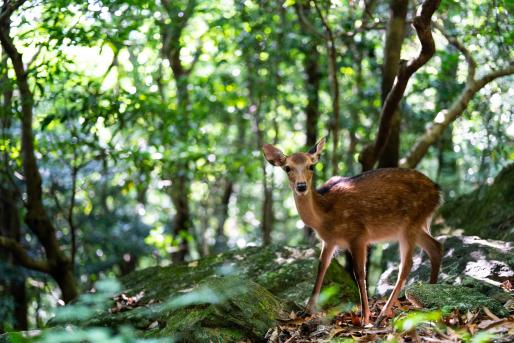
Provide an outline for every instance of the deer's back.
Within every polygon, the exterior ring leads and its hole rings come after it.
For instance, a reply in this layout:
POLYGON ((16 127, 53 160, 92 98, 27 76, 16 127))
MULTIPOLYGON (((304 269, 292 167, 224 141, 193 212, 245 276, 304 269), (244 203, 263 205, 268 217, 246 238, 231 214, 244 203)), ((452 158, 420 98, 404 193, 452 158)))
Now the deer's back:
POLYGON ((317 191, 319 201, 327 215, 326 225, 329 230, 334 227, 341 227, 347 232, 357 225, 370 231, 375 231, 378 227, 386 237, 388 230, 397 231, 399 226, 404 227, 411 225, 425 223, 432 215, 440 204, 440 196, 439 187, 427 177, 416 170, 395 168, 384 168, 363 173, 354 177, 336 177, 331 179, 317 191))

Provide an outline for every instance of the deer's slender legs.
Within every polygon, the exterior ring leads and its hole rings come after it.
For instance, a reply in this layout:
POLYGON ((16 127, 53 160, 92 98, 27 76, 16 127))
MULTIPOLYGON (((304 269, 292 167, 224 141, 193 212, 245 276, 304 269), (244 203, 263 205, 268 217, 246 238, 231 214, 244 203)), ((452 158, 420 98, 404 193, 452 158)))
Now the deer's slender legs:
POLYGON ((375 323, 376 328, 387 317, 392 317, 393 314, 392 309, 393 304, 397 301, 398 295, 405 283, 409 273, 412 267, 412 256, 415 246, 415 244, 413 240, 406 238, 401 240, 400 241, 400 249, 401 261, 400 268, 397 281, 393 290, 387 302, 381 312, 375 323))
POLYGON ((361 324, 365 325, 369 324, 370 311, 369 309, 367 292, 366 283, 366 266, 367 248, 365 242, 355 242, 357 243, 351 244, 349 248, 352 255, 353 267, 354 273, 359 289, 361 308, 361 324))
POLYGON ((322 251, 320 257, 317 276, 315 285, 310 298, 306 307, 307 312, 315 312, 317 308, 317 302, 321 289, 324 277, 327 270, 331 262, 334 253, 336 249, 336 245, 330 245, 324 242, 323 244, 322 251))
POLYGON ((426 232, 424 231, 418 234, 417 242, 428 255, 431 263, 431 268, 430 283, 436 283, 440 269, 442 260, 442 244, 440 243, 426 232))

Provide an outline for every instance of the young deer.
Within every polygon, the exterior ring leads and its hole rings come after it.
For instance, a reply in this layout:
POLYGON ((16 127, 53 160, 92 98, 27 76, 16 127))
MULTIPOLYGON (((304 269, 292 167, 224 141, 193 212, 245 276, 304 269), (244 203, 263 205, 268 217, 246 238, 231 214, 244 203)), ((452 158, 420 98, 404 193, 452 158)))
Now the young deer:
POLYGON ((442 245, 429 234, 430 223, 433 215, 440 203, 440 193, 437 185, 424 175, 415 170, 395 168, 380 169, 366 172, 353 177, 333 177, 320 188, 315 191, 313 180, 314 166, 318 161, 325 142, 324 137, 307 153, 295 153, 290 156, 284 155, 281 150, 267 143, 263 147, 264 155, 268 162, 275 166, 281 167, 286 171, 299 215, 305 224, 313 228, 322 242, 322 249, 316 282, 306 308, 308 312, 316 311, 316 306, 325 273, 337 247, 349 249, 353 260, 353 270, 360 291, 361 313, 361 324, 369 325, 370 315, 366 286, 366 271, 367 245, 379 241, 399 241, 401 264, 397 281, 393 291, 375 323, 377 327, 383 319, 393 315, 392 309, 412 267, 412 255, 416 244, 426 251, 431 262, 430 283, 437 282, 442 256, 442 245))

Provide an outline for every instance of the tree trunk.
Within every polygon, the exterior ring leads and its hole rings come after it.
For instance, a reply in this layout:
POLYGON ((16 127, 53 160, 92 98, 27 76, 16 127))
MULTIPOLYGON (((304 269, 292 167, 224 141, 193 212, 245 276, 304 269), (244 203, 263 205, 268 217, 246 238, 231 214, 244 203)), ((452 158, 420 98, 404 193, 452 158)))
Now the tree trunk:
POLYGON ((13 328, 18 331, 28 330, 28 300, 27 295, 26 280, 24 276, 18 276, 16 279, 11 281, 10 291, 13 298, 14 304, 14 320, 15 320, 13 328))
POLYGON ((138 258, 131 253, 127 252, 123 254, 122 259, 118 265, 120 269, 120 276, 123 276, 128 274, 135 270, 137 268, 138 258))
POLYGON ((184 261, 189 251, 187 237, 191 231, 192 224, 189 205, 189 184, 185 176, 181 175, 176 178, 174 183, 171 188, 172 196, 172 200, 176 211, 172 226, 172 232, 175 240, 178 240, 178 249, 171 254, 172 260, 175 262, 179 262, 184 261))
MULTIPOLYGON (((318 124, 320 115, 319 110, 319 98, 320 82, 322 75, 320 70, 319 61, 320 55, 317 49, 317 44, 314 37, 310 36, 309 42, 304 50, 305 89, 307 96, 307 104, 305 108, 306 120, 306 140, 305 149, 307 151, 315 145, 318 139, 318 124)), ((310 227, 306 226, 304 228, 304 237, 307 242, 312 242, 315 237, 314 231, 310 227)), ((308 36, 308 30, 302 25, 301 26, 304 34, 308 36)), ((301 25, 303 23, 302 19, 300 21, 301 25)))
MULTIPOLYGON (((183 142, 188 141, 188 133, 191 125, 189 116, 190 98, 188 89, 189 81, 189 76, 199 55, 200 49, 196 52, 195 59, 189 68, 185 67, 181 58, 181 53, 182 47, 181 38, 183 30, 192 16, 197 4, 195 0, 189 0, 184 8, 179 8, 176 3, 168 1, 162 1, 163 8, 167 12, 169 19, 175 24, 161 22, 162 53, 169 62, 174 78, 176 90, 176 99, 177 111, 182 120, 177 128, 179 136, 175 138, 183 142)), ((176 212, 175 217, 172 222, 172 232, 174 240, 178 240, 178 250, 172 253, 171 259, 175 262, 184 261, 189 251, 187 239, 192 233, 192 220, 189 205, 190 183, 191 185, 189 165, 186 161, 175 161, 175 166, 172 171, 172 199, 176 212)), ((166 119, 165 123, 171 125, 166 119)), ((167 131, 167 125, 163 126, 167 131)))
POLYGON ((231 197, 233 193, 233 184, 231 180, 226 180, 225 183, 220 205, 219 214, 218 226, 217 226, 215 242, 214 248, 214 252, 217 253, 224 251, 226 248, 228 239, 224 232, 225 223, 228 217, 229 203, 231 197))
MULTIPOLYGON (((25 281, 25 276, 23 271, 18 270, 17 274, 12 276, 8 279, 0 279, 0 282, 5 288, 10 290, 9 293, 13 300, 14 306, 13 314, 14 322, 13 328, 17 330, 28 330, 28 324, 27 314, 28 308, 25 281)), ((19 217, 19 210, 16 205, 17 197, 14 191, 7 189, 0 185, 0 235, 10 238, 20 243, 21 235, 19 217)), ((0 259, 13 266, 15 261, 14 256, 7 250, 4 251, 0 250, 0 259)))
POLYGON ((305 52, 304 67, 306 77, 305 86, 308 101, 305 108, 306 118, 306 149, 309 149, 316 144, 318 137, 318 123, 320 114, 319 111, 319 94, 321 74, 318 61, 319 61, 320 56, 317 50, 317 44, 311 42, 309 43, 305 52))
POLYGON ((421 48, 417 56, 408 61, 400 60, 400 63, 395 81, 390 91, 384 101, 380 114, 380 121, 378 130, 374 144, 366 147, 361 154, 359 159, 362 165, 363 170, 368 170, 373 169, 376 163, 380 158, 391 130, 394 115, 404 94, 405 90, 412 75, 428 62, 435 53, 435 43, 432 34, 432 16, 439 6, 441 0, 425 0, 422 4, 413 20, 413 25, 416 30, 417 36, 421 44, 421 48))
MULTIPOLYGON (((436 85, 437 94, 436 97, 436 110, 438 111, 451 105, 452 98, 463 86, 457 83, 457 72, 459 65, 459 58, 452 58, 453 55, 449 54, 443 54, 441 57, 441 68, 438 74, 438 81, 436 85)), ((438 165, 436 179, 439 182, 441 175, 457 175, 457 161, 453 152, 453 132, 451 124, 445 131, 438 145, 438 165)))
POLYGON ((273 213, 273 193, 271 187, 266 187, 264 193, 263 207, 262 214, 262 221, 263 243, 265 245, 269 245, 271 242, 271 235, 274 218, 273 213))
POLYGON ((75 279, 72 270, 70 261, 67 261, 67 263, 54 266, 50 274, 51 274, 61 290, 62 295, 62 299, 66 304, 77 298, 78 292, 75 279))
MULTIPOLYGON (((405 35, 406 19, 408 8, 408 0, 391 0, 390 5, 390 18, 387 29, 384 50, 384 62, 382 70, 381 97, 382 101, 382 105, 384 105, 385 100, 392 87, 397 74, 400 63, 401 50, 405 35)), ((378 166, 379 168, 394 167, 398 166, 400 142, 400 136, 401 114, 399 106, 395 112, 392 119, 390 132, 383 151, 380 157, 378 166)))
MULTIPOLYGON (((25 222, 38 239, 45 251, 49 272, 52 276, 61 278, 65 277, 67 281, 63 284, 56 280, 61 287, 64 302, 68 302, 74 299, 79 294, 72 273, 72 266, 69 259, 62 251, 56 236, 56 230, 49 218, 43 205, 42 196, 42 183, 35 154, 34 143, 34 136, 32 127, 33 113, 33 95, 30 89, 27 77, 28 75, 22 60, 22 56, 16 48, 10 35, 10 20, 8 15, 0 24, 0 41, 3 48, 11 60, 15 72, 21 105, 21 136, 22 166, 25 179, 27 196, 25 222)), ((2 8, 2 14, 7 13, 12 14, 10 3, 6 2, 2 8)), ((21 6, 23 0, 16 5, 21 6)))

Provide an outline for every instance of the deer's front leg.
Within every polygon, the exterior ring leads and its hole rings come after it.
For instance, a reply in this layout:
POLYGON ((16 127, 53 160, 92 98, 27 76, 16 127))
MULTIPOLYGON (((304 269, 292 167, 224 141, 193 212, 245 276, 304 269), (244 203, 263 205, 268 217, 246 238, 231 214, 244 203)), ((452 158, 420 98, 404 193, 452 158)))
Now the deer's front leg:
POLYGON ((325 274, 331 262, 334 253, 336 249, 336 245, 330 245, 324 242, 323 244, 322 251, 320 257, 317 276, 315 285, 310 298, 306 307, 306 311, 312 313, 317 311, 317 303, 325 274))

